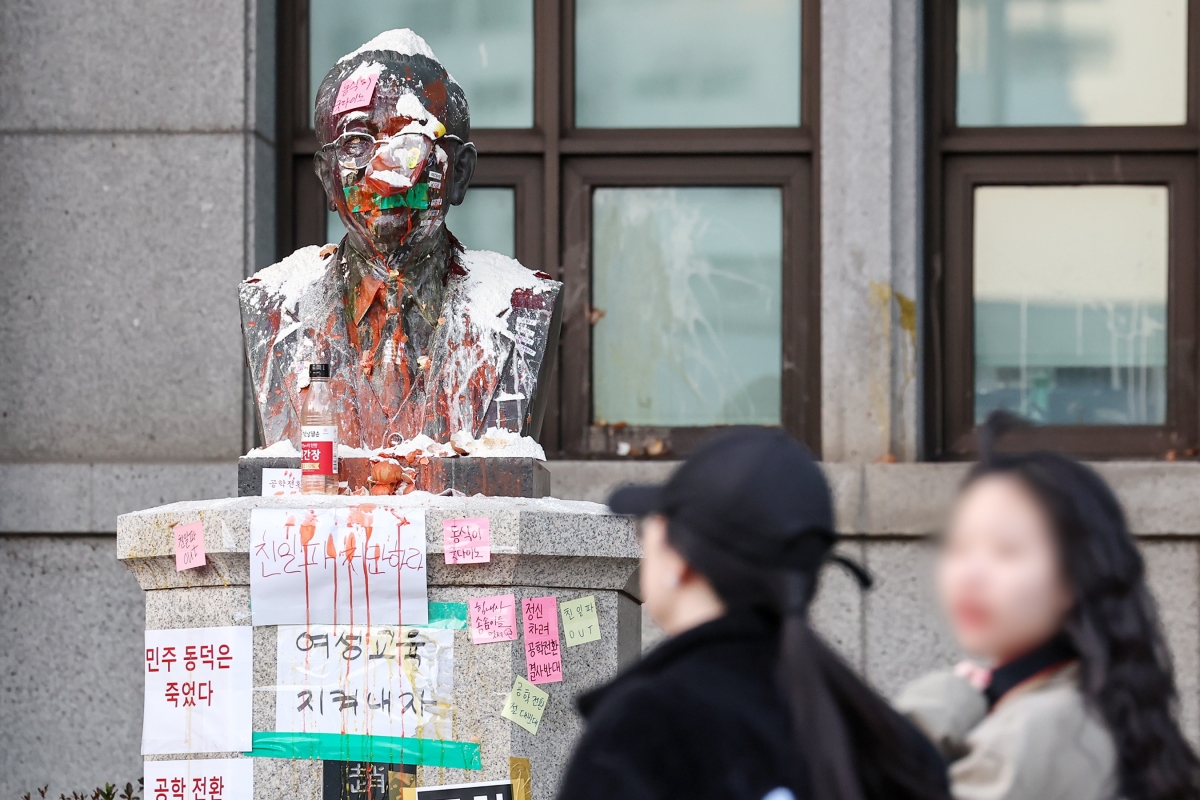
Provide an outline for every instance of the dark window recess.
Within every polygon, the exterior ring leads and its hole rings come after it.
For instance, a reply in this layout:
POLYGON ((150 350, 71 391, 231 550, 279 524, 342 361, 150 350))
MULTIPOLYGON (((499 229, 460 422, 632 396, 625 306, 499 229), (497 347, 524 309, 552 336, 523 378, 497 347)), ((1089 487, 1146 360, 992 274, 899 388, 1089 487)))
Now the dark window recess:
MULTIPOLYGON (((1012 448, 1048 447, 1088 458, 1193 458, 1200 446, 1197 305, 1198 192, 1200 0, 1156 7, 1156 25, 1174 33, 1155 44, 1135 40, 1138 28, 1122 24, 1123 3, 1076 4, 1087 19, 1052 13, 1024 15, 1019 26, 1007 11, 1013 0, 951 0, 926 4, 926 359, 926 453, 933 459, 968 459, 978 455, 975 427, 994 408, 1009 409, 1036 423, 1006 440, 1012 448), (1113 77, 1141 76, 1143 89, 1131 95, 1128 79, 1096 90, 1113 77), (1164 51, 1159 59, 1124 58, 1151 45, 1164 51), (1186 33, 1170 21, 1187 15, 1186 33)), ((1050 0, 1030 0, 1025 6, 1058 5, 1050 0)))

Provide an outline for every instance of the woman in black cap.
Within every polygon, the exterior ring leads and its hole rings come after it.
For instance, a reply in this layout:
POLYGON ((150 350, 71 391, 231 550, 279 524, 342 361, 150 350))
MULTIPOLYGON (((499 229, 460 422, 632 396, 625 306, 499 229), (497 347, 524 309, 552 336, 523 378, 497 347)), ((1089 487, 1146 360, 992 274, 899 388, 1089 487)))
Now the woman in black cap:
MULTIPOLYGON (((672 637, 611 683, 579 698, 588 725, 560 789, 560 800, 670 798, 740 800, 873 800, 877 798, 948 798, 944 765, 928 741, 858 679, 809 627, 806 612, 835 539, 829 487, 809 452, 782 432, 770 429, 738 429, 706 441, 664 485, 619 489, 609 500, 614 512, 639 516, 643 550, 640 584, 649 615, 672 637)), ((860 567, 850 566, 863 583, 870 581, 860 567)))

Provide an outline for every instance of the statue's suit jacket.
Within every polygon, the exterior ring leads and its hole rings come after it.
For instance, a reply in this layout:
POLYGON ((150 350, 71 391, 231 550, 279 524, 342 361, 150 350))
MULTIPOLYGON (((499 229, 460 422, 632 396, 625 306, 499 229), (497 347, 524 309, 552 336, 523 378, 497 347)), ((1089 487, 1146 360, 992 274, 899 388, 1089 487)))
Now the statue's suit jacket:
POLYGON ((447 286, 446 298, 426 355, 397 411, 388 415, 361 366, 361 354, 349 331, 346 307, 347 284, 340 250, 309 246, 244 281, 239 288, 243 330, 264 439, 268 445, 286 439, 298 446, 303 393, 308 384, 308 363, 329 361, 341 444, 377 450, 423 433, 440 442, 463 430, 475 437, 493 425, 536 437, 545 405, 537 390, 553 359, 561 318, 561 284, 502 255, 481 251, 458 252, 447 286))

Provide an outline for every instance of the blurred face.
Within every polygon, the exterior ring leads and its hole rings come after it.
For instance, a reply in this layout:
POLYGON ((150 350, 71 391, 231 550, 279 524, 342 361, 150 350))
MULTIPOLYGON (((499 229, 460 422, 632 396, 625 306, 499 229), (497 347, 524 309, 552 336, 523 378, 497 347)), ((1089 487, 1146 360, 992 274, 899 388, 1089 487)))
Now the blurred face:
POLYGON ((661 516, 650 516, 640 522, 641 541, 643 554, 639 574, 639 580, 643 601, 650 616, 660 627, 664 627, 664 621, 669 619, 677 603, 683 578, 687 568, 686 560, 668 543, 666 518, 661 516))
POLYGON ((673 636, 721 616, 725 613, 725 606, 707 579, 689 566, 682 554, 669 544, 666 517, 652 516, 642 520, 639 527, 643 554, 639 576, 643 602, 651 618, 666 634, 673 636))
POLYGON ((961 647, 972 655, 986 657, 999 666, 1039 646, 1059 632, 1074 601, 1062 572, 1053 529, 1033 494, 1017 478, 996 475, 977 480, 962 494, 951 519, 938 569, 938 581, 941 598, 961 647))

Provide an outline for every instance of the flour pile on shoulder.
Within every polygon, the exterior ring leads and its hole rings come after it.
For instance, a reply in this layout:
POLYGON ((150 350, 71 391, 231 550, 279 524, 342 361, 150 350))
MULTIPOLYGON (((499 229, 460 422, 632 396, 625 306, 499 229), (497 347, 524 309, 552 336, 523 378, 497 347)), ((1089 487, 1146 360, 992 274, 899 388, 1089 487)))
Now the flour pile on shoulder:
POLYGON ((467 275, 463 277, 460 291, 465 294, 467 307, 475 324, 487 326, 511 338, 505 312, 511 310, 513 293, 517 290, 527 290, 539 295, 554 285, 514 259, 492 251, 467 250, 463 255, 462 262, 467 275))
POLYGON ((299 249, 279 262, 259 271, 244 282, 249 285, 255 285, 268 295, 282 298, 281 306, 291 311, 295 310, 303 293, 323 277, 327 269, 327 259, 320 255, 322 248, 314 244, 299 249))

